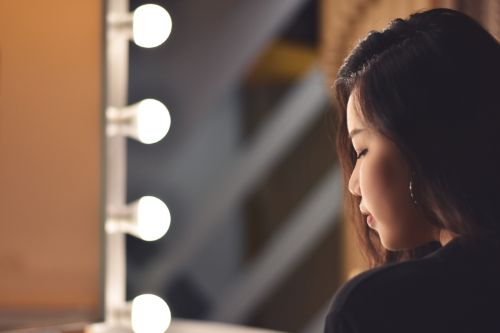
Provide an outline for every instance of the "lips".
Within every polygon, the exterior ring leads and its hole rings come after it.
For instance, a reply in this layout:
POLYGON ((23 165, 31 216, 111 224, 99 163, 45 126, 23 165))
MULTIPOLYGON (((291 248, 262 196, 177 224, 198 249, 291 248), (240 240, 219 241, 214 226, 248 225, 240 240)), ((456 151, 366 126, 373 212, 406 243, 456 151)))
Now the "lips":
POLYGON ((374 227, 374 219, 372 215, 366 210, 362 204, 358 207, 360 208, 360 212, 365 216, 366 216, 366 222, 370 227, 374 227))

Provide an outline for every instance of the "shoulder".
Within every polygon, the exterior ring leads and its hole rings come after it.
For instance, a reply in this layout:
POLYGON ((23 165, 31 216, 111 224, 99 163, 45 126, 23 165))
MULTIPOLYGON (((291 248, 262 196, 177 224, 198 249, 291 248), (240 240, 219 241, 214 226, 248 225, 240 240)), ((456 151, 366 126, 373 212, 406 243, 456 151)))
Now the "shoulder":
POLYGON ((389 264, 366 271, 355 276, 342 286, 335 294, 331 303, 325 323, 325 332, 363 332, 367 329, 374 331, 394 332, 408 330, 407 323, 416 321, 414 315, 426 307, 428 303, 445 279, 439 276, 439 266, 435 262, 435 258, 430 257, 423 259, 410 260, 402 263, 389 264), (382 318, 393 318, 389 321, 382 318))
MULTIPOLYGON (((405 262, 389 264, 368 270, 357 275, 344 284, 335 294, 331 303, 330 309, 329 313, 339 313, 372 306, 382 305, 386 308, 394 307, 398 307, 398 301, 411 295, 414 301, 416 293, 422 295, 432 293, 432 288, 437 287, 436 283, 440 280, 440 275, 439 266, 435 257, 427 257, 422 259, 410 260, 405 262)), ((366 310, 376 311, 376 309, 368 309, 366 310)))
POLYGON ((500 278, 500 267, 497 263, 500 258, 500 238, 489 241, 482 240, 474 245, 459 239, 451 242, 437 251, 425 257, 398 263, 384 265, 358 274, 342 286, 335 294, 332 300, 325 324, 325 333, 350 332, 429 332, 430 322, 435 330, 431 332, 449 331, 452 324, 459 332, 463 325, 477 325, 477 322, 484 322, 486 326, 500 327, 500 321, 494 316, 485 317, 484 313, 490 313, 500 296, 500 287, 497 282, 500 278), (410 328, 407 323, 412 323, 410 328))

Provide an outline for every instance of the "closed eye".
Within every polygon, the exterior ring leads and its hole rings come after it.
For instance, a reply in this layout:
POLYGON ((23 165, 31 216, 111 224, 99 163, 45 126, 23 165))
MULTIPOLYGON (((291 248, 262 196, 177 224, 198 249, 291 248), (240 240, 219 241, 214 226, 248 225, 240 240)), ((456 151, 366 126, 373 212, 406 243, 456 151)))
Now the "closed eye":
POLYGON ((356 159, 359 159, 367 153, 368 149, 364 149, 358 154, 357 155, 356 159))

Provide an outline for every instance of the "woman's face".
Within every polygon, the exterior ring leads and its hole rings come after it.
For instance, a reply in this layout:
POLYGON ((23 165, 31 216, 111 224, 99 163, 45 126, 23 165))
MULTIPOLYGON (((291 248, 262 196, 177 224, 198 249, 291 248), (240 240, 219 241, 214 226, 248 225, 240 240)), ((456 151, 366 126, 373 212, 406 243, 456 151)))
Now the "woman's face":
POLYGON ((430 241, 439 239, 439 232, 436 227, 427 222, 418 206, 414 204, 409 192, 410 169, 396 145, 390 140, 378 132, 367 124, 359 108, 356 94, 351 94, 347 107, 347 125, 353 146, 358 157, 353 171, 349 181, 349 190, 352 194, 361 198, 360 210, 372 218, 365 216, 365 223, 371 219, 369 226, 377 232, 384 247, 389 250, 402 250, 411 249, 430 241))

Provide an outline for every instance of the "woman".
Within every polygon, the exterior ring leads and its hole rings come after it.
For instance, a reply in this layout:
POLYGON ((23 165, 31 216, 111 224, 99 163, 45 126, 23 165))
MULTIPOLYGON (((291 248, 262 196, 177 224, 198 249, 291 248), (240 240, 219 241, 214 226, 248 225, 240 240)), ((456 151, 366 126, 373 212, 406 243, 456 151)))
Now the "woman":
POLYGON ((335 86, 338 114, 337 147, 347 189, 346 208, 356 228, 362 249, 370 263, 371 269, 354 277, 335 294, 325 325, 325 333, 371 332, 500 332, 500 45, 487 31, 466 15, 447 9, 436 9, 414 14, 407 19, 395 19, 383 32, 372 32, 352 51, 339 71, 335 86), (424 256, 421 251, 429 244, 439 244, 441 248, 424 256))

